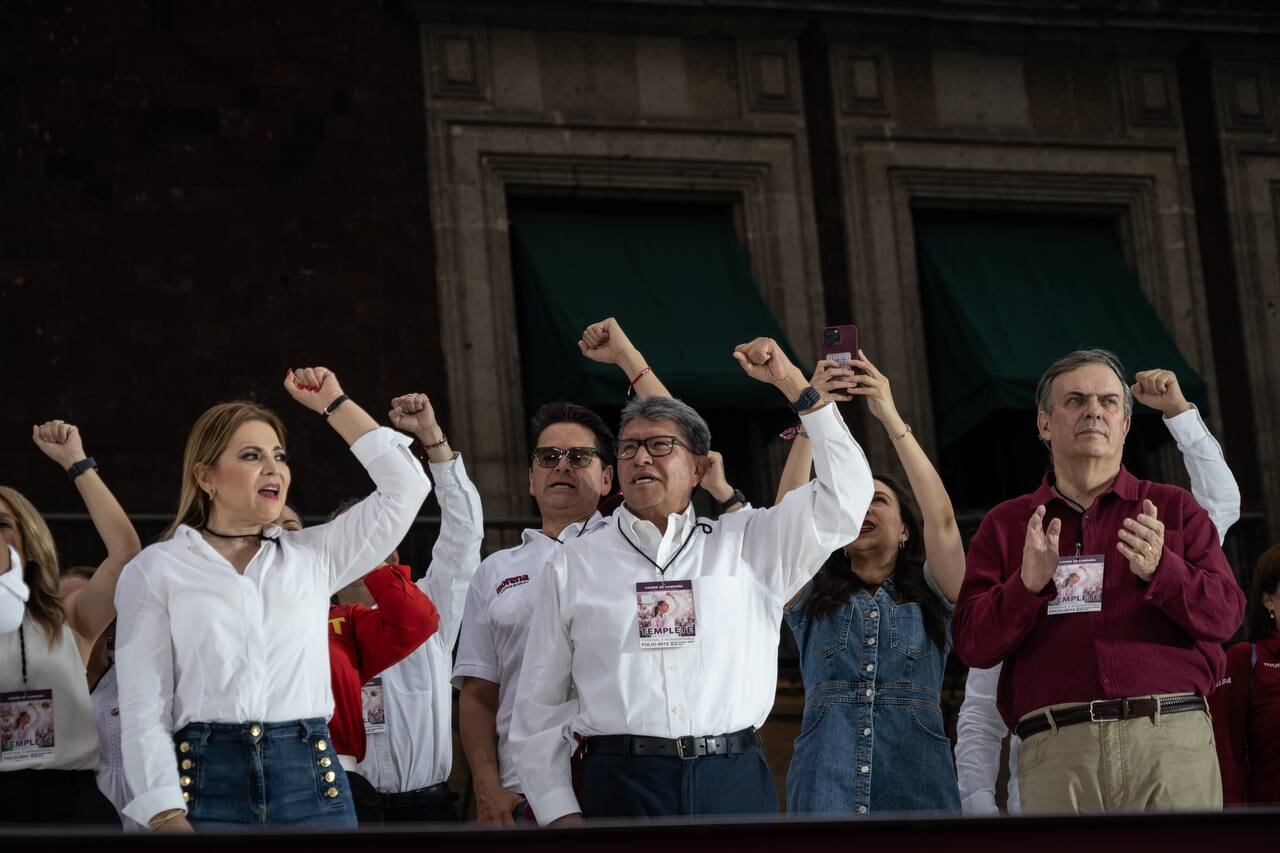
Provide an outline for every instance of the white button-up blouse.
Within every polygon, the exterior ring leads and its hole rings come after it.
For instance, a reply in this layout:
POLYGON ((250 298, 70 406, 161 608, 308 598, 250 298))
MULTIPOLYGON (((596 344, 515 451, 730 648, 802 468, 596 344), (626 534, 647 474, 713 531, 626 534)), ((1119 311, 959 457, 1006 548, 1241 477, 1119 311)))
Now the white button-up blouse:
POLYGON ((116 658, 119 675, 122 745, 127 782, 135 795, 123 813, 143 824, 161 811, 184 807, 171 735, 191 722, 276 722, 310 718, 328 719, 333 714, 326 623, 331 593, 367 573, 399 545, 430 490, 430 482, 408 448, 411 439, 384 427, 361 436, 350 448, 378 487, 372 495, 330 523, 290 533, 269 525, 259 550, 241 575, 193 529, 180 525, 171 539, 148 546, 124 568, 116 593, 118 619, 116 658))

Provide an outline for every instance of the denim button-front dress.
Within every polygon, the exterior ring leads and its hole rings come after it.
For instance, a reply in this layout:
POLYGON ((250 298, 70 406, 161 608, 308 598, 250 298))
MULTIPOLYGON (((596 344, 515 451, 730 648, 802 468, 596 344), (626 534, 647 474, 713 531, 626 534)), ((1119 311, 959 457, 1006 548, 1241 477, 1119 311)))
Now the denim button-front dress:
MULTIPOLYGON (((834 612, 817 619, 804 613, 812 587, 806 587, 788 607, 785 616, 798 644, 806 698, 802 726, 787 777, 787 803, 789 812, 854 814, 909 811, 960 812, 960 803, 950 741, 945 732, 940 706, 940 695, 946 656, 927 636, 920 605, 898 602, 892 576, 872 594, 861 588, 834 612)), ((952 610, 947 603, 947 636, 952 610)), ((930 579, 930 590, 941 597, 930 579)))

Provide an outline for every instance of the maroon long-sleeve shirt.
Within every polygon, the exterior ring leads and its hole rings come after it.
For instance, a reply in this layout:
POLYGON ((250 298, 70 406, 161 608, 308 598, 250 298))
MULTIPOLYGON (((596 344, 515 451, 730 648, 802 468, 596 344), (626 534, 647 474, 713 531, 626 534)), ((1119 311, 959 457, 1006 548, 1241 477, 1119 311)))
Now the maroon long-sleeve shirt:
POLYGON ((1122 467, 1112 486, 1083 515, 1056 495, 1048 476, 1036 492, 1001 503, 987 514, 969 548, 965 578, 954 612, 952 627, 955 650, 967 665, 986 668, 1004 661, 997 696, 998 709, 1010 729, 1026 713, 1052 704, 1184 692, 1208 695, 1224 671, 1225 657, 1220 646, 1242 623, 1245 601, 1220 546, 1217 533, 1204 509, 1182 488, 1137 479, 1122 467), (1104 554, 1102 610, 1048 616, 1047 603, 1057 595, 1052 581, 1038 594, 1026 590, 1020 572, 1028 522, 1039 504, 1047 506, 1044 523, 1061 518, 1060 555, 1091 554, 1104 554), (1150 583, 1139 580, 1117 548, 1122 521, 1140 515, 1145 498, 1152 501, 1165 528, 1164 549, 1156 572, 1150 583))
POLYGON ((1226 675, 1210 698, 1225 804, 1280 805, 1280 632, 1273 631, 1254 644, 1244 642, 1233 646, 1227 653, 1226 675))

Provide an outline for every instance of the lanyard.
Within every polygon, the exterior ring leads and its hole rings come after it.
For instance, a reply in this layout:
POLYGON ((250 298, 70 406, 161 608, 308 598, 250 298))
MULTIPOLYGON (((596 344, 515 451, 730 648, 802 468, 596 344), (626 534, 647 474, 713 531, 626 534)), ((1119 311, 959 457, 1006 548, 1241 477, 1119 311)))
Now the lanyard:
POLYGON ((642 550, 623 532, 621 518, 616 528, 620 535, 632 548, 658 570, 660 576, 665 578, 665 572, 678 558, 697 532, 701 531, 708 534, 712 532, 711 525, 698 521, 694 521, 694 527, 681 545, 664 566, 660 565, 642 550))
MULTIPOLYGON (((571 538, 575 539, 579 538, 587 531, 587 524, 591 517, 589 516, 580 522, 581 526, 576 534, 571 538)), ((564 544, 564 541, 558 537, 548 537, 553 539, 560 544, 564 544)))
POLYGON ((1078 558, 1082 553, 1083 547, 1083 531, 1084 517, 1086 510, 1083 506, 1064 495, 1056 486, 1052 487, 1059 498, 1073 509, 1080 514, 1080 520, 1078 525, 1075 546, 1075 554, 1078 558))
POLYGON ((27 663, 25 651, 25 628, 24 624, 20 623, 19 629, 21 660, 21 669, 24 693, 27 688, 27 663))

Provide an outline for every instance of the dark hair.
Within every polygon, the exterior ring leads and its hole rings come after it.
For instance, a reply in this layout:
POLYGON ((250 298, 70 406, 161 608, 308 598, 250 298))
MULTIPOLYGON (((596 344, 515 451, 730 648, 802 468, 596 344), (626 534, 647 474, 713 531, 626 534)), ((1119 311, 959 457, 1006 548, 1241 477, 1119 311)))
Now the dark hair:
POLYGON ((561 402, 551 402, 541 406, 530 421, 530 430, 529 443, 531 449, 537 446, 538 439, 547 428, 560 423, 574 423, 585 427, 593 433, 594 441, 602 466, 612 467, 615 463, 613 434, 604 421, 596 413, 585 407, 573 403, 561 402))
POLYGON ((1256 565, 1248 602, 1245 622, 1247 638, 1250 642, 1256 642, 1272 634, 1276 629, 1274 618, 1268 611, 1262 600, 1263 595, 1269 593, 1275 597, 1280 591, 1280 544, 1270 548, 1263 552, 1256 565))
MULTIPOLYGON (((946 647, 946 610, 944 604, 929 586, 924 575, 925 552, 922 523, 917 505, 911 492, 889 476, 875 473, 874 478, 889 488, 896 496, 908 535, 905 545, 898 552, 893 576, 899 603, 915 602, 920 606, 927 635, 942 653, 946 647)), ((852 570, 849 559, 842 549, 832 553, 814 578, 811 593, 805 605, 805 614, 814 619, 829 617, 866 585, 852 570)))
POLYGON ((1133 398, 1131 389, 1125 378, 1124 368, 1118 357, 1109 350, 1095 348, 1074 351, 1056 361, 1047 369, 1038 382, 1035 392, 1037 411, 1049 414, 1053 411, 1052 392, 1054 381, 1058 376, 1090 364, 1101 364, 1111 369, 1120 381, 1122 387, 1124 415, 1131 416, 1133 409, 1133 398))
POLYGON ((654 421, 661 420, 669 420, 675 423, 683 434, 682 438, 688 445, 691 452, 696 455, 705 456, 710 452, 711 436, 707 423, 691 406, 675 398, 659 396, 636 398, 626 405, 621 413, 619 431, 623 430, 628 422, 636 418, 654 421))

